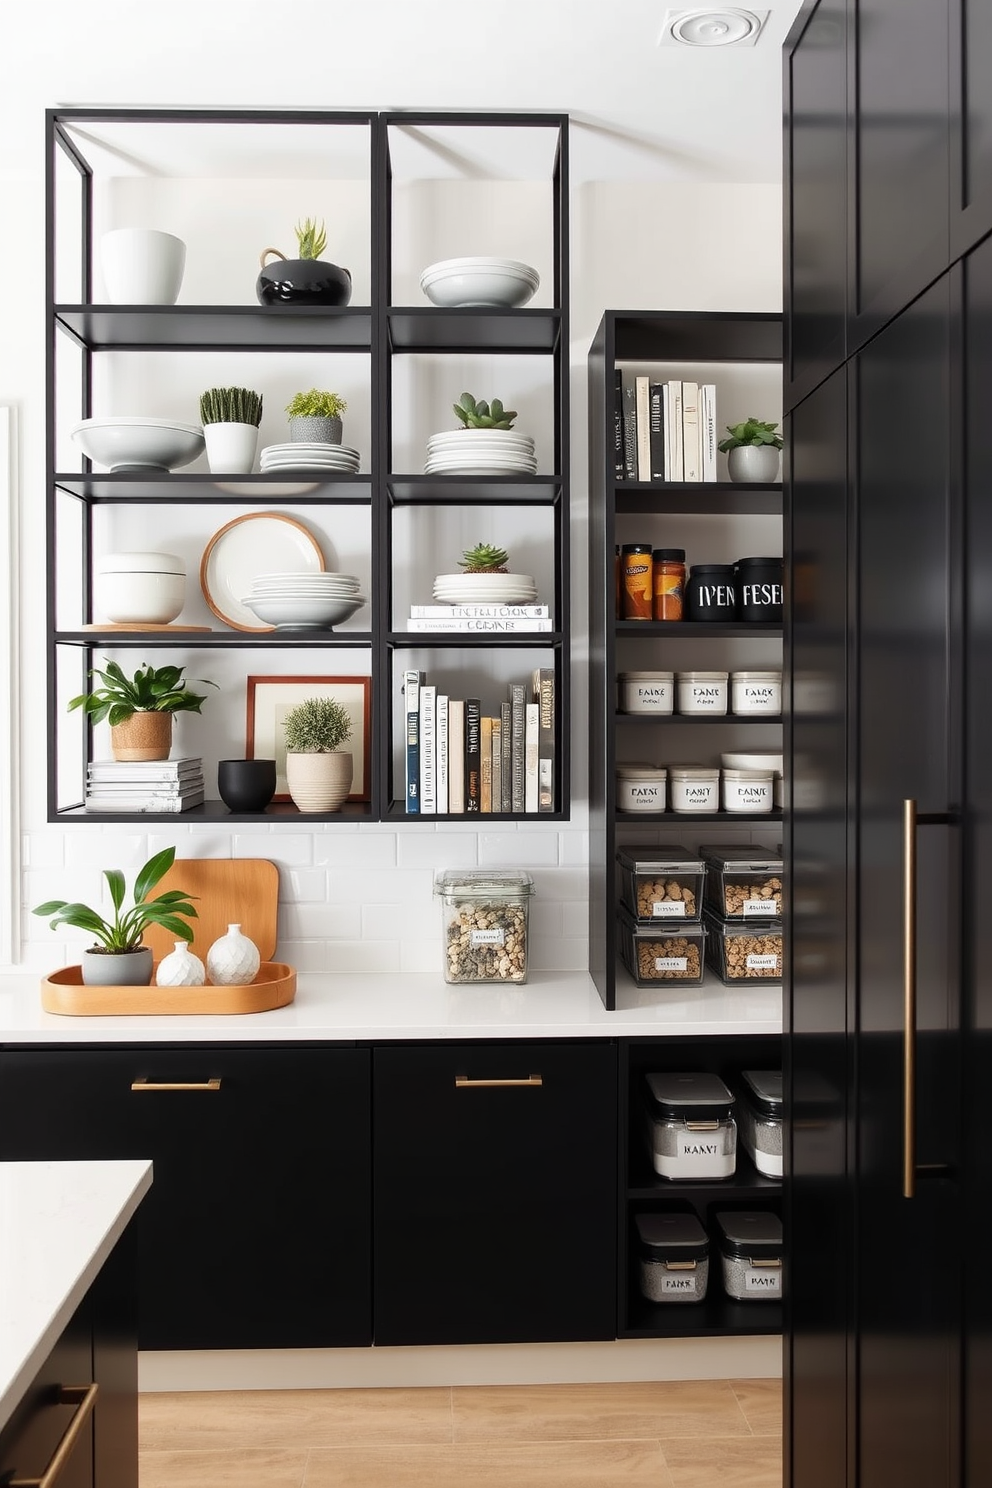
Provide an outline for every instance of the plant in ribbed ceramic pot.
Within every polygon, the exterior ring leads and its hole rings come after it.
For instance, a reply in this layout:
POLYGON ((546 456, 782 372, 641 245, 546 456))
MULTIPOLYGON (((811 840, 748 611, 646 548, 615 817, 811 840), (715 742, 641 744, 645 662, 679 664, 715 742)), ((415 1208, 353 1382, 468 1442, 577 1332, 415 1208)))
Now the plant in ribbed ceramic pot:
MULTIPOLYGON (((103 684, 70 700, 68 710, 83 709, 92 723, 110 722, 111 750, 115 760, 153 760, 168 759, 171 747, 173 715, 178 712, 199 712, 207 696, 194 693, 186 686, 182 667, 168 666, 156 668, 144 663, 129 679, 117 663, 106 660, 104 670, 92 669, 88 675, 99 677, 103 684)), ((200 685, 217 686, 209 680, 197 679, 200 685)))
POLYGON ((350 793, 353 776, 353 755, 338 748, 352 736, 351 717, 344 705, 332 697, 310 697, 288 711, 283 721, 287 749, 286 770, 289 793, 300 812, 336 812, 350 793))

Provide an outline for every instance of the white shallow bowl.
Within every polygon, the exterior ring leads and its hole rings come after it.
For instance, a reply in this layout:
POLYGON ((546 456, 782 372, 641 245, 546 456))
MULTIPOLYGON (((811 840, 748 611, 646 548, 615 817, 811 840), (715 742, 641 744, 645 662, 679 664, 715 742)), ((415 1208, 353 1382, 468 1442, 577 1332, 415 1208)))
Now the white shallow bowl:
POLYGON ((532 298, 540 282, 536 271, 510 261, 495 264, 490 260, 460 260, 431 265, 422 273, 420 283, 424 294, 434 305, 445 308, 480 307, 505 308, 520 308, 532 298))
POLYGON ((242 600, 243 604, 265 623, 281 629, 328 629, 347 620, 366 604, 363 596, 310 598, 300 597, 251 596, 242 600))
POLYGON ((733 752, 720 754, 721 764, 724 768, 752 770, 771 770, 781 773, 783 769, 783 763, 784 757, 782 753, 751 753, 733 752))
POLYGON ((73 440, 89 458, 113 471, 126 470, 166 471, 182 467, 197 458, 205 448, 202 426, 141 417, 87 418, 74 425, 70 431, 73 440))

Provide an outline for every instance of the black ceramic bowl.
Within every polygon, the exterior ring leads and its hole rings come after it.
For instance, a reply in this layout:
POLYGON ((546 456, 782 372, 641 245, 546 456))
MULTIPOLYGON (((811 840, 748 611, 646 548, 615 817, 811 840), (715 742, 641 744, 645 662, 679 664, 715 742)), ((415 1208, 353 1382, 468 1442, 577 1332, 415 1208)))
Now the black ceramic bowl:
POLYGON ((328 262, 315 259, 295 259, 277 258, 274 262, 263 265, 256 283, 257 298, 262 305, 286 303, 336 306, 341 307, 349 304, 352 292, 352 280, 348 270, 328 262))

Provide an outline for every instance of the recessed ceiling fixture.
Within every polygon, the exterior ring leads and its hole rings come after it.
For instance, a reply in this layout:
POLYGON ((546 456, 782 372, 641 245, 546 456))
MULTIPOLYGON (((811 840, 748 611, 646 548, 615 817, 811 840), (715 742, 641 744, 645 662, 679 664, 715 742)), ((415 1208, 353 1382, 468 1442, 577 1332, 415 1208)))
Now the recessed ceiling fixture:
POLYGON ((734 7, 667 10, 659 43, 663 46, 680 45, 698 48, 711 48, 733 46, 754 46, 769 12, 734 7))

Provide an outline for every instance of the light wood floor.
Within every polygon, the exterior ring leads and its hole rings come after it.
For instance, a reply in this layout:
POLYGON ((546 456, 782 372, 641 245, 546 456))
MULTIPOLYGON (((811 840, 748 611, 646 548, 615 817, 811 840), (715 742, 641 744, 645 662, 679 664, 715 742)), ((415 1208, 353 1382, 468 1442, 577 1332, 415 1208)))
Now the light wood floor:
POLYGON ((146 1394, 140 1397, 140 1488, 705 1488, 781 1488, 781 1386, 778 1380, 703 1382, 146 1394))

